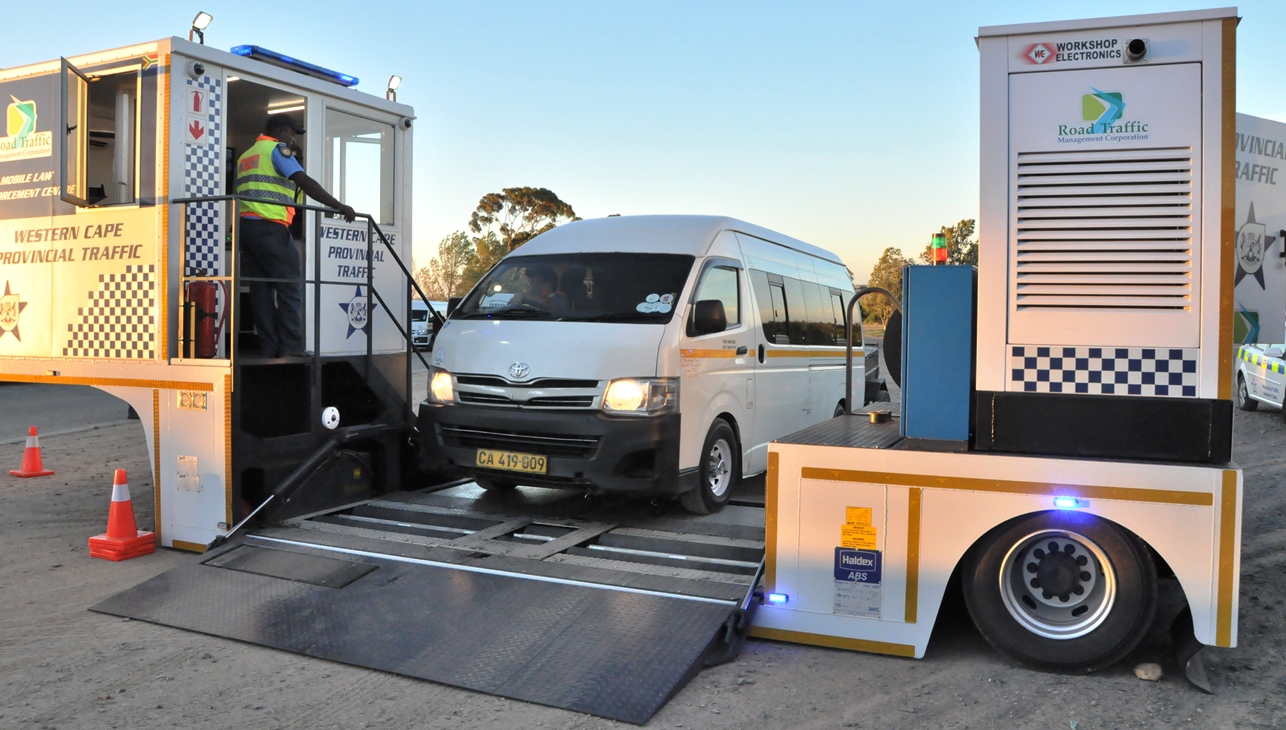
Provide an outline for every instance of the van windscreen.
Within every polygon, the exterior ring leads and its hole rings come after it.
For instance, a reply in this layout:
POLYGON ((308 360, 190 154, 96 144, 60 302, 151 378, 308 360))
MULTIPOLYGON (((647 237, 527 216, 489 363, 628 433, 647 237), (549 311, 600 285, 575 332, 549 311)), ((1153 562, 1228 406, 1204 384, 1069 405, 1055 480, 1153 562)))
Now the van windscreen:
POLYGON ((533 319, 660 324, 669 323, 694 262, 694 256, 670 254, 613 253, 587 253, 510 257, 498 264, 468 296, 454 313, 453 318, 533 319))

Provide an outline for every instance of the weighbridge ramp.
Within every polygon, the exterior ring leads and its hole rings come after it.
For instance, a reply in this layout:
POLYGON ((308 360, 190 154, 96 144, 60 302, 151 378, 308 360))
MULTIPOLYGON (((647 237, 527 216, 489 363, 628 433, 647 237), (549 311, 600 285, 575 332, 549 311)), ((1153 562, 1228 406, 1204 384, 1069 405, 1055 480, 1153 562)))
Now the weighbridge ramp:
POLYGON ((714 515, 680 515, 669 505, 634 502, 614 504, 563 491, 527 488, 497 494, 467 484, 434 491, 404 492, 258 529, 237 537, 186 564, 105 600, 92 610, 642 725, 702 668, 738 655, 763 590, 764 512, 761 505, 735 504, 714 515))

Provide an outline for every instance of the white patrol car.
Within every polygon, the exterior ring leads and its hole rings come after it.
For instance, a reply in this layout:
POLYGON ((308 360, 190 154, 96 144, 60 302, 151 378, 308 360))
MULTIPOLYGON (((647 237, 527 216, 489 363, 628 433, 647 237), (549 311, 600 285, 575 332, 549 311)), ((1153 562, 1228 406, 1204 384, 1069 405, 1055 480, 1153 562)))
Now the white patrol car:
POLYGON ((1236 371, 1236 392, 1237 404, 1242 410, 1251 411, 1256 410, 1260 401, 1280 408, 1283 402, 1283 395, 1286 391, 1286 360, 1282 359, 1286 351, 1286 344, 1250 344, 1239 347, 1236 371))

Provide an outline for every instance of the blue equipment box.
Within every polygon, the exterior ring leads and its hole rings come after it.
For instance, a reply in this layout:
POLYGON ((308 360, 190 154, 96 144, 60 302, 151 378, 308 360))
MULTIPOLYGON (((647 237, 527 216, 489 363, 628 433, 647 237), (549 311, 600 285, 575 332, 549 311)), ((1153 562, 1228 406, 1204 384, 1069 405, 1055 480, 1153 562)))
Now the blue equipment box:
POLYGON ((974 383, 976 272, 975 267, 952 265, 926 266, 906 266, 903 271, 903 329, 901 399, 901 433, 907 440, 907 447, 935 450, 966 451, 969 445, 974 383))

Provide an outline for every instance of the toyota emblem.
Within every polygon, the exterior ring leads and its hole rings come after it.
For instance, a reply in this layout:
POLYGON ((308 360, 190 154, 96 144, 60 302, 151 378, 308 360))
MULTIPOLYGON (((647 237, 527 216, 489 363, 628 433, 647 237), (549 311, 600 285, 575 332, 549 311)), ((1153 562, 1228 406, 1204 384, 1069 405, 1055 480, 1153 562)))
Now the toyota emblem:
POLYGON ((509 373, 512 379, 521 380, 525 378, 531 370, 528 364, 521 362, 514 362, 509 368, 509 373))

